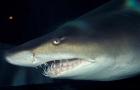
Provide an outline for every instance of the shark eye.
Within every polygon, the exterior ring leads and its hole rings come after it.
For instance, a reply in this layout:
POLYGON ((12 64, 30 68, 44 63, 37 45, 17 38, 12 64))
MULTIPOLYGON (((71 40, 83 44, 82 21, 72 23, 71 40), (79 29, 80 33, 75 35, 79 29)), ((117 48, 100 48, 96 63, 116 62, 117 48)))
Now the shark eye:
POLYGON ((58 40, 53 40, 53 44, 58 45, 56 44, 60 44, 60 40, 56 39, 58 40))
POLYGON ((51 42, 55 45, 57 45, 61 43, 61 41, 62 41, 66 38, 62 37, 60 38, 58 38, 52 41, 54 42, 51 42))

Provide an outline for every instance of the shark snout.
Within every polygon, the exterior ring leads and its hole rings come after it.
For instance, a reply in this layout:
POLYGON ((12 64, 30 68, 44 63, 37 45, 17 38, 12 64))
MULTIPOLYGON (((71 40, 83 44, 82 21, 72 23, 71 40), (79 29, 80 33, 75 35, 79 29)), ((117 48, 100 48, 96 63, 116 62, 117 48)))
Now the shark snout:
POLYGON ((34 58, 33 57, 33 53, 31 51, 25 50, 26 51, 14 52, 15 53, 7 52, 5 53, 5 57, 7 61, 8 62, 15 65, 24 66, 35 66, 33 64, 34 58))

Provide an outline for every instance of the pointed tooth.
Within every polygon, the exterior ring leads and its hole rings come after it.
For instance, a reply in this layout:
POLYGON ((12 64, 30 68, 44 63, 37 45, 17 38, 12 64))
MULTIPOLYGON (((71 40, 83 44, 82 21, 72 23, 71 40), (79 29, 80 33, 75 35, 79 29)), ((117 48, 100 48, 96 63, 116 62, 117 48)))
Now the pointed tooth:
POLYGON ((45 64, 42 64, 42 65, 43 70, 46 66, 45 64))
POLYGON ((52 65, 52 69, 54 69, 55 64, 53 63, 52 65))
POLYGON ((46 66, 44 66, 43 71, 46 72, 47 71, 46 66))
POLYGON ((50 68, 53 69, 53 67, 54 63, 52 63, 50 68))
POLYGON ((43 64, 39 65, 42 67, 40 68, 43 68, 43 64))
POLYGON ((42 73, 45 77, 47 73, 46 69, 43 69, 43 73, 42 73))
POLYGON ((47 69, 48 74, 50 71, 51 71, 49 66, 47 69))
POLYGON ((46 72, 41 73, 45 76, 49 76, 50 75, 46 72))
POLYGON ((53 67, 54 68, 57 66, 54 64, 53 67))
POLYGON ((47 62, 43 64, 47 65, 45 66, 48 66, 48 63, 47 62))

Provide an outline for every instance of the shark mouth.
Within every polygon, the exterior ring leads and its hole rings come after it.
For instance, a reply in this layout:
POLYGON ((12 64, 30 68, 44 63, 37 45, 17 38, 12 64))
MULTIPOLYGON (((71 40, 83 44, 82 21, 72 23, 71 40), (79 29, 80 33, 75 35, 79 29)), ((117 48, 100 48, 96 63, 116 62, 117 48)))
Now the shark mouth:
POLYGON ((88 60, 77 58, 71 58, 73 59, 69 59, 55 60, 49 61, 38 66, 37 65, 37 69, 40 68, 41 68, 42 71, 43 69, 43 73, 41 73, 45 76, 52 77, 58 77, 66 73, 67 72, 73 71, 72 70, 84 65, 86 65, 91 63, 93 62, 88 60))

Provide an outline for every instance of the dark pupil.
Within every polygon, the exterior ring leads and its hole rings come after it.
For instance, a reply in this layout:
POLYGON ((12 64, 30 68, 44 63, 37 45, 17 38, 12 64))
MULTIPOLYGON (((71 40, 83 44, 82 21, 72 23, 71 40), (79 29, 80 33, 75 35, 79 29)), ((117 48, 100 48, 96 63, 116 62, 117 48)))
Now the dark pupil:
POLYGON ((61 40, 59 39, 54 40, 57 42, 58 42, 61 40))

